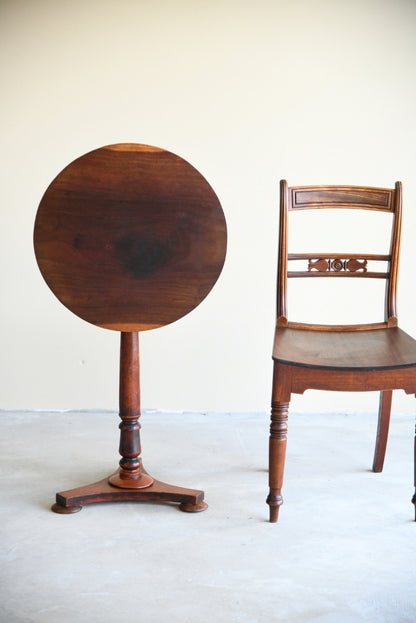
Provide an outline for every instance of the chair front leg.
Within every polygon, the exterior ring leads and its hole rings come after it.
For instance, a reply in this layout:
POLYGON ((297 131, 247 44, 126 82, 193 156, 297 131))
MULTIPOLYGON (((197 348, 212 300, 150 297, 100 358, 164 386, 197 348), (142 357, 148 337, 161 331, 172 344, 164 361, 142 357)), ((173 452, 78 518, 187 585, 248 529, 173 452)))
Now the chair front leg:
POLYGON ((272 393, 271 420, 269 444, 269 494, 267 498, 267 503, 270 508, 270 522, 275 523, 278 519, 279 508, 283 503, 281 492, 282 487, 286 452, 287 438, 288 416, 289 406, 291 394, 291 374, 286 366, 275 361, 274 364, 272 393))
POLYGON ((389 390, 380 392, 378 420, 378 424, 375 449, 373 464, 373 472, 381 472, 383 468, 387 442, 390 420, 392 398, 393 392, 389 390))
POLYGON ((267 499, 267 503, 270 507, 270 522, 275 523, 278 519, 279 508, 283 503, 281 492, 283 481, 284 470, 286 451, 289 402, 272 401, 269 447, 269 486, 270 490, 267 499))

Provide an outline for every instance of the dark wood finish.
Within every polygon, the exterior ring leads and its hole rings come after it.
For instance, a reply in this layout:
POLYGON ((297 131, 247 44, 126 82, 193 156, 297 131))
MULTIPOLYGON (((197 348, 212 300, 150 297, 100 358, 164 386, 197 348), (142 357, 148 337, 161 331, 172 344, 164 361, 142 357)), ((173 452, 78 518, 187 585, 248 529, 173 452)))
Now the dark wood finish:
POLYGON ((288 253, 288 260, 298 260, 314 258, 315 259, 325 259, 329 257, 339 259, 359 259, 365 258, 369 260, 382 261, 390 261, 391 257, 390 255, 376 254, 357 254, 349 253, 351 254, 339 253, 288 253))
POLYGON ((357 272, 355 271, 363 270, 363 272, 367 272, 367 259, 345 258, 346 259, 339 257, 335 259, 321 259, 315 260, 311 258, 309 260, 308 267, 308 271, 317 270, 320 272, 331 271, 337 272, 344 271, 357 272))
POLYGON ((227 236, 224 217, 218 198, 209 184, 193 166, 174 154, 154 147, 127 144, 107 146, 87 153, 70 164, 53 180, 42 198, 36 217, 34 236, 36 258, 44 278, 58 299, 75 314, 95 325, 124 332, 148 330, 171 323, 193 310, 207 295, 217 280, 224 262, 227 236))
POLYGON ((380 391, 402 389, 408 394, 415 394, 415 372, 413 367, 402 368, 364 371, 358 370, 339 370, 290 366, 292 375, 290 387, 292 393, 302 394, 308 389, 354 392, 367 391, 380 391))
POLYGON ((286 181, 281 180, 280 185, 280 208, 279 231, 279 253, 277 275, 277 325, 287 325, 288 321, 287 302, 287 283, 288 261, 288 211, 287 207, 289 202, 289 189, 286 181))
POLYGON ((122 331, 120 349, 120 391, 119 395, 120 417, 122 421, 119 426, 120 430, 120 439, 119 452, 122 457, 119 464, 120 468, 118 472, 110 477, 109 481, 112 485, 123 488, 132 488, 139 489, 147 487, 153 483, 153 479, 147 474, 143 472, 140 456, 141 451, 140 438, 140 394, 139 337, 137 332, 126 333, 122 331))
POLYGON ((290 271, 286 274, 288 278, 301 278, 308 277, 319 278, 324 277, 361 278, 373 278, 386 279, 389 277, 389 273, 369 272, 364 272, 336 271, 327 269, 324 271, 320 271, 316 272, 312 271, 290 271))
POLYGON ((391 261, 391 255, 362 254, 314 253, 300 253, 296 254, 288 254, 287 261, 308 260, 307 270, 287 271, 287 278, 312 277, 347 277, 376 278, 389 279, 389 273, 383 272, 368 272, 367 265, 368 261, 391 261))
POLYGON ((188 512, 197 512, 205 510, 207 506, 204 500, 204 491, 187 489, 170 485, 156 480, 148 487, 144 489, 124 489, 112 486, 107 478, 97 482, 70 490, 57 493, 56 502, 52 507, 55 513, 67 514, 79 511, 84 505, 93 503, 106 502, 139 501, 151 501, 180 503, 179 509, 188 512))
POLYGON ((380 392, 378 423, 374 458, 373 463, 373 471, 378 473, 382 471, 383 467, 387 443, 389 428, 393 392, 391 391, 384 391, 380 392))
POLYGON ((343 208, 366 209, 391 212, 394 211, 394 198, 395 190, 389 189, 376 188, 352 186, 319 186, 291 187, 288 204, 288 210, 331 208, 343 208))
POLYGON ((142 467, 140 439, 140 393, 139 332, 169 324, 193 310, 207 295, 220 275, 225 258, 227 233, 225 219, 218 199, 209 184, 195 168, 176 155, 161 149, 144 145, 122 144, 107 146, 88 153, 71 163, 54 179, 41 200, 35 222, 34 243, 37 262, 45 280, 58 299, 75 314, 92 324, 121 332, 120 361, 120 468, 108 478, 93 484, 58 493, 52 510, 64 514, 78 512, 85 503, 130 500, 178 502, 184 512, 199 512, 207 508, 202 491, 168 485, 153 479, 142 467))
POLYGON ((287 279, 295 277, 370 278, 381 278, 386 280, 385 318, 385 327, 397 326, 397 286, 402 219, 402 184, 397 182, 394 189, 384 189, 350 186, 308 186, 289 188, 285 180, 280 181, 280 217, 277 295, 277 326, 302 326, 288 321, 287 296, 287 279), (324 209, 328 208, 364 209, 375 211, 393 212, 393 220, 390 253, 388 255, 343 253, 288 253, 288 216, 290 211, 301 209, 324 209), (355 271, 288 271, 288 260, 311 259, 362 259, 389 262, 389 271, 385 273, 355 271))
MULTIPOLYGON (((394 189, 338 186, 288 187, 286 181, 281 181, 279 253, 277 288, 277 316, 273 355, 274 364, 269 459, 269 481, 270 491, 267 501, 270 507, 270 522, 276 522, 283 499, 281 493, 286 452, 288 411, 292 392, 302 394, 308 389, 339 391, 380 391, 379 418, 373 471, 382 471, 386 448, 393 390, 401 389, 410 394, 416 394, 416 340, 397 327, 397 286, 401 228, 401 185, 398 181, 394 189), (333 326, 289 322, 288 317, 287 292, 287 278, 293 276, 349 276, 386 279, 385 319, 383 323, 333 326), (389 255, 318 253, 288 253, 288 215, 291 210, 336 207, 393 212, 391 246, 389 255), (288 272, 288 261, 305 259, 312 263, 312 270, 297 274, 288 272), (388 261, 388 273, 364 272, 366 260, 388 261), (351 270, 346 263, 355 260, 351 270), (340 262, 334 268, 330 265, 335 261, 340 262)), ((416 492, 412 501, 416 504, 416 492)))
POLYGON ((415 492, 412 499, 412 502, 415 506, 415 522, 416 520, 416 428, 415 426, 414 446, 414 482, 415 492))
POLYGON ((388 331, 375 329, 356 331, 339 331, 335 332, 311 329, 298 329, 290 327, 276 327, 273 358, 281 362, 303 367, 324 369, 364 371, 403 368, 415 366, 415 341, 400 328, 395 327, 388 331))

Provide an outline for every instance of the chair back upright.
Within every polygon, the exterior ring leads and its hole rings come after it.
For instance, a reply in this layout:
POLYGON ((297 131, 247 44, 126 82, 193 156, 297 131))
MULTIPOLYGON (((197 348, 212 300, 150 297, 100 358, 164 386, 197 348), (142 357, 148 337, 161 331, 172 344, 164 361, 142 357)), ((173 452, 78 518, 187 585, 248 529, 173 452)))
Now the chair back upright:
POLYGON ((303 186, 289 187, 285 180, 280 181, 280 220, 277 289, 277 326, 325 330, 358 330, 396 327, 398 323, 397 310, 397 288, 402 218, 402 182, 396 182, 394 189, 353 186, 303 186), (382 279, 386 280, 384 319, 382 323, 347 325, 322 325, 292 322, 288 321, 287 280, 293 278, 318 278, 359 278, 382 279), (303 253, 288 253, 288 225, 290 212, 305 210, 330 209, 334 208, 367 210, 392 213, 390 251, 388 255, 361 253, 327 253, 323 252, 303 253), (368 270, 367 265, 369 261, 387 263, 387 271, 368 270), (295 260, 307 263, 303 270, 290 270, 290 263, 295 260))

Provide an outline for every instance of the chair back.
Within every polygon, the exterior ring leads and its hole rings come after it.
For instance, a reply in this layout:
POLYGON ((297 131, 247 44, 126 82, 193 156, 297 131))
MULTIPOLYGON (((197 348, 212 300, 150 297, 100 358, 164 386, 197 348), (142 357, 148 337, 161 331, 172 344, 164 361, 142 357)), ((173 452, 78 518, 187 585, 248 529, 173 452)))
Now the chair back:
POLYGON ((303 186, 289 187, 284 179, 280 183, 280 222, 277 290, 277 325, 330 330, 346 330, 394 327, 398 324, 396 299, 399 261, 402 214, 402 182, 396 182, 394 189, 352 186, 303 186), (371 324, 343 325, 321 325, 289 322, 287 300, 287 280, 294 278, 318 278, 347 278, 384 279, 386 283, 384 322, 371 324), (367 210, 393 213, 390 248, 389 254, 347 253, 288 253, 288 224, 290 212, 305 210, 330 209, 334 208, 367 210), (387 271, 368 270, 367 265, 369 261, 387 263, 387 271), (302 260, 306 264, 304 270, 290 270, 290 263, 295 260, 302 260))

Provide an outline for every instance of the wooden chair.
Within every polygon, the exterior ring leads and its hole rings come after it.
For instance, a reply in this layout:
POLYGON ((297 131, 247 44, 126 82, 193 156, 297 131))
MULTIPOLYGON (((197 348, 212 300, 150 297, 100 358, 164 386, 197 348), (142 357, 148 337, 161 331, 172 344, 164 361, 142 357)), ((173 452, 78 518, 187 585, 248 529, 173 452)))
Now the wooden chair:
MULTIPOLYGON (((339 391, 380 391, 380 399, 377 437, 373 468, 377 473, 382 470, 387 439, 393 390, 402 389, 409 394, 416 394, 416 341, 398 327, 396 300, 402 215, 402 183, 397 182, 394 189, 350 186, 313 186, 289 187, 283 179, 280 186, 280 224, 277 293, 277 316, 273 354, 274 365, 269 453, 269 480, 270 492, 267 499, 270 509, 270 522, 276 522, 283 499, 281 494, 285 461, 289 404, 292 393, 303 394, 308 389, 339 391), (288 253, 288 224, 290 211, 339 208, 391 212, 392 216, 391 246, 389 255, 334 253, 288 253), (341 325, 335 326, 297 323, 288 321, 287 296, 287 278, 314 278, 325 278, 386 279, 385 315, 384 322, 375 324, 341 325), (387 272, 366 270, 369 263, 387 262, 387 272), (303 271, 290 271, 289 263, 296 260, 308 263, 303 271)), ((416 505, 416 492, 411 502, 416 505)), ((416 442, 415 438, 415 464, 416 460, 416 442)))
POLYGON ((140 436, 139 332, 167 325, 189 313, 207 296, 220 275, 226 256, 227 228, 221 205, 213 189, 196 169, 177 155, 160 148, 137 144, 115 144, 89 152, 68 165, 51 183, 40 202, 35 222, 34 245, 39 268, 50 289, 65 306, 82 319, 100 327, 120 332, 120 383, 119 387, 120 441, 119 450, 121 457, 117 471, 98 482, 58 493, 52 511, 63 514, 78 512, 86 504, 98 502, 133 501, 159 501, 179 503, 179 509, 188 512, 198 512, 207 509, 203 491, 174 486, 153 479, 142 466, 140 436))

